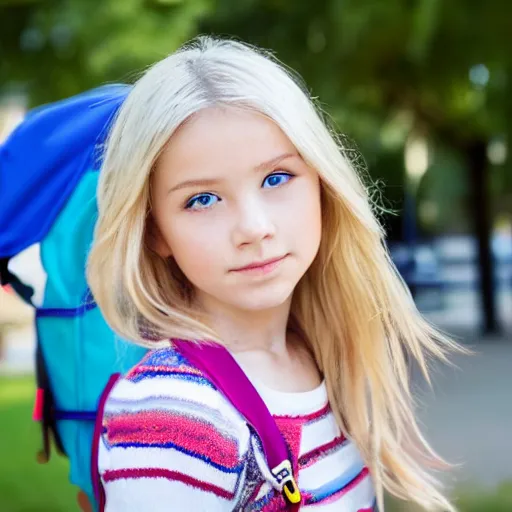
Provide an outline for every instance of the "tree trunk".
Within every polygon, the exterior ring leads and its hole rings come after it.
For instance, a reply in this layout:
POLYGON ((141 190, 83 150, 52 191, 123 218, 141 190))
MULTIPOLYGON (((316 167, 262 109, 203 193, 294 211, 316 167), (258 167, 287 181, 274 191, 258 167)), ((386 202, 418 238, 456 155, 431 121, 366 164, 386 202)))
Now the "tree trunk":
POLYGON ((491 251, 491 233, 492 227, 490 198, 487 172, 487 141, 483 139, 475 139, 466 146, 466 157, 470 173, 471 187, 471 205, 475 234, 477 238, 478 246, 479 290, 483 316, 483 329, 486 334, 499 332, 500 328, 497 317, 494 280, 494 261, 491 251))

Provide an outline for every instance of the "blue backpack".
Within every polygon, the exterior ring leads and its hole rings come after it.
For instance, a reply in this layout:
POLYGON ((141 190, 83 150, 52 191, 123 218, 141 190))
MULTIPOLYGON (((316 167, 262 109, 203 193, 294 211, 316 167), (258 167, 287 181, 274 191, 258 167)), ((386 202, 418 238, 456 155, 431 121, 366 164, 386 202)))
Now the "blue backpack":
POLYGON ((91 475, 91 450, 98 400, 112 373, 126 371, 143 357, 145 350, 118 338, 108 326, 90 296, 85 277, 85 267, 97 215, 96 189, 101 161, 101 152, 111 121, 130 90, 129 86, 117 85, 103 87, 32 111, 0 148, 0 272, 3 284, 9 283, 19 295, 36 308, 36 372, 38 388, 34 415, 42 424, 43 449, 37 457, 42 463, 50 458, 50 437, 54 439, 57 449, 68 456, 70 463, 70 481, 89 496, 90 502, 94 503, 91 475))

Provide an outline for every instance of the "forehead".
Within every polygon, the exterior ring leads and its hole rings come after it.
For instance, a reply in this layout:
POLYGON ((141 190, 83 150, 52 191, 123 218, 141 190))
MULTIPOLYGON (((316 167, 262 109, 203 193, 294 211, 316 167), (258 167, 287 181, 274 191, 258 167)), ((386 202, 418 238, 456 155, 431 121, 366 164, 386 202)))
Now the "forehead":
POLYGON ((284 153, 296 153, 294 146, 284 133, 273 121, 261 114, 244 109, 227 107, 206 109, 196 114, 180 127, 171 138, 159 159, 155 171, 169 183, 185 178, 189 179, 192 175, 196 178, 206 177, 213 174, 220 178, 225 178, 233 172, 239 172, 253 169, 261 163, 284 153))

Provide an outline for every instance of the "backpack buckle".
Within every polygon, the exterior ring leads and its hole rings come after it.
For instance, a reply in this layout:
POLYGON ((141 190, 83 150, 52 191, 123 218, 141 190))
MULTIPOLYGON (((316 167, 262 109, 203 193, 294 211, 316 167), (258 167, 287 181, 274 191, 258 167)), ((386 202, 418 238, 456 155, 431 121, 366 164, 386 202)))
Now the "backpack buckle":
POLYGON ((293 475, 291 463, 289 460, 286 460, 271 470, 279 485, 282 486, 282 492, 287 502, 293 504, 297 504, 301 502, 301 494, 293 475))

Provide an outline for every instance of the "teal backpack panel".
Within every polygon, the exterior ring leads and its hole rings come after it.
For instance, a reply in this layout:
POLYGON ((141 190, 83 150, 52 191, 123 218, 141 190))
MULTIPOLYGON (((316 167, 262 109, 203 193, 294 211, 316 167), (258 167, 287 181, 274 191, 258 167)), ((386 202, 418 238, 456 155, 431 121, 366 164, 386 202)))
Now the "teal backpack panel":
POLYGON ((120 84, 105 86, 32 110, 0 146, 0 279, 2 285, 8 284, 26 301, 36 307, 37 346, 36 351, 36 374, 38 385, 34 417, 41 422, 43 447, 39 460, 48 459, 50 452, 49 434, 55 432, 56 446, 67 454, 71 466, 70 480, 93 498, 90 465, 94 422, 100 396, 111 375, 125 371, 138 362, 146 350, 121 340, 109 329, 97 307, 90 301, 85 275, 85 267, 97 216, 96 189, 106 138, 119 109, 132 87, 120 84))
POLYGON ((41 259, 46 272, 49 277, 46 285, 43 308, 76 308, 82 305, 87 287, 84 269, 86 264, 87 255, 92 241, 94 227, 97 217, 96 191, 99 174, 97 171, 87 171, 82 177, 41 244, 41 259))
POLYGON ((99 173, 94 170, 85 173, 41 244, 41 260, 47 275, 43 306, 36 311, 36 323, 39 342, 50 383, 56 410, 57 428, 64 449, 70 460, 70 480, 92 498, 92 486, 90 474, 90 464, 94 422, 99 397, 112 373, 125 372, 142 358, 146 350, 121 339, 108 327, 99 310, 91 301, 85 278, 85 267, 97 216, 96 190, 99 173))

